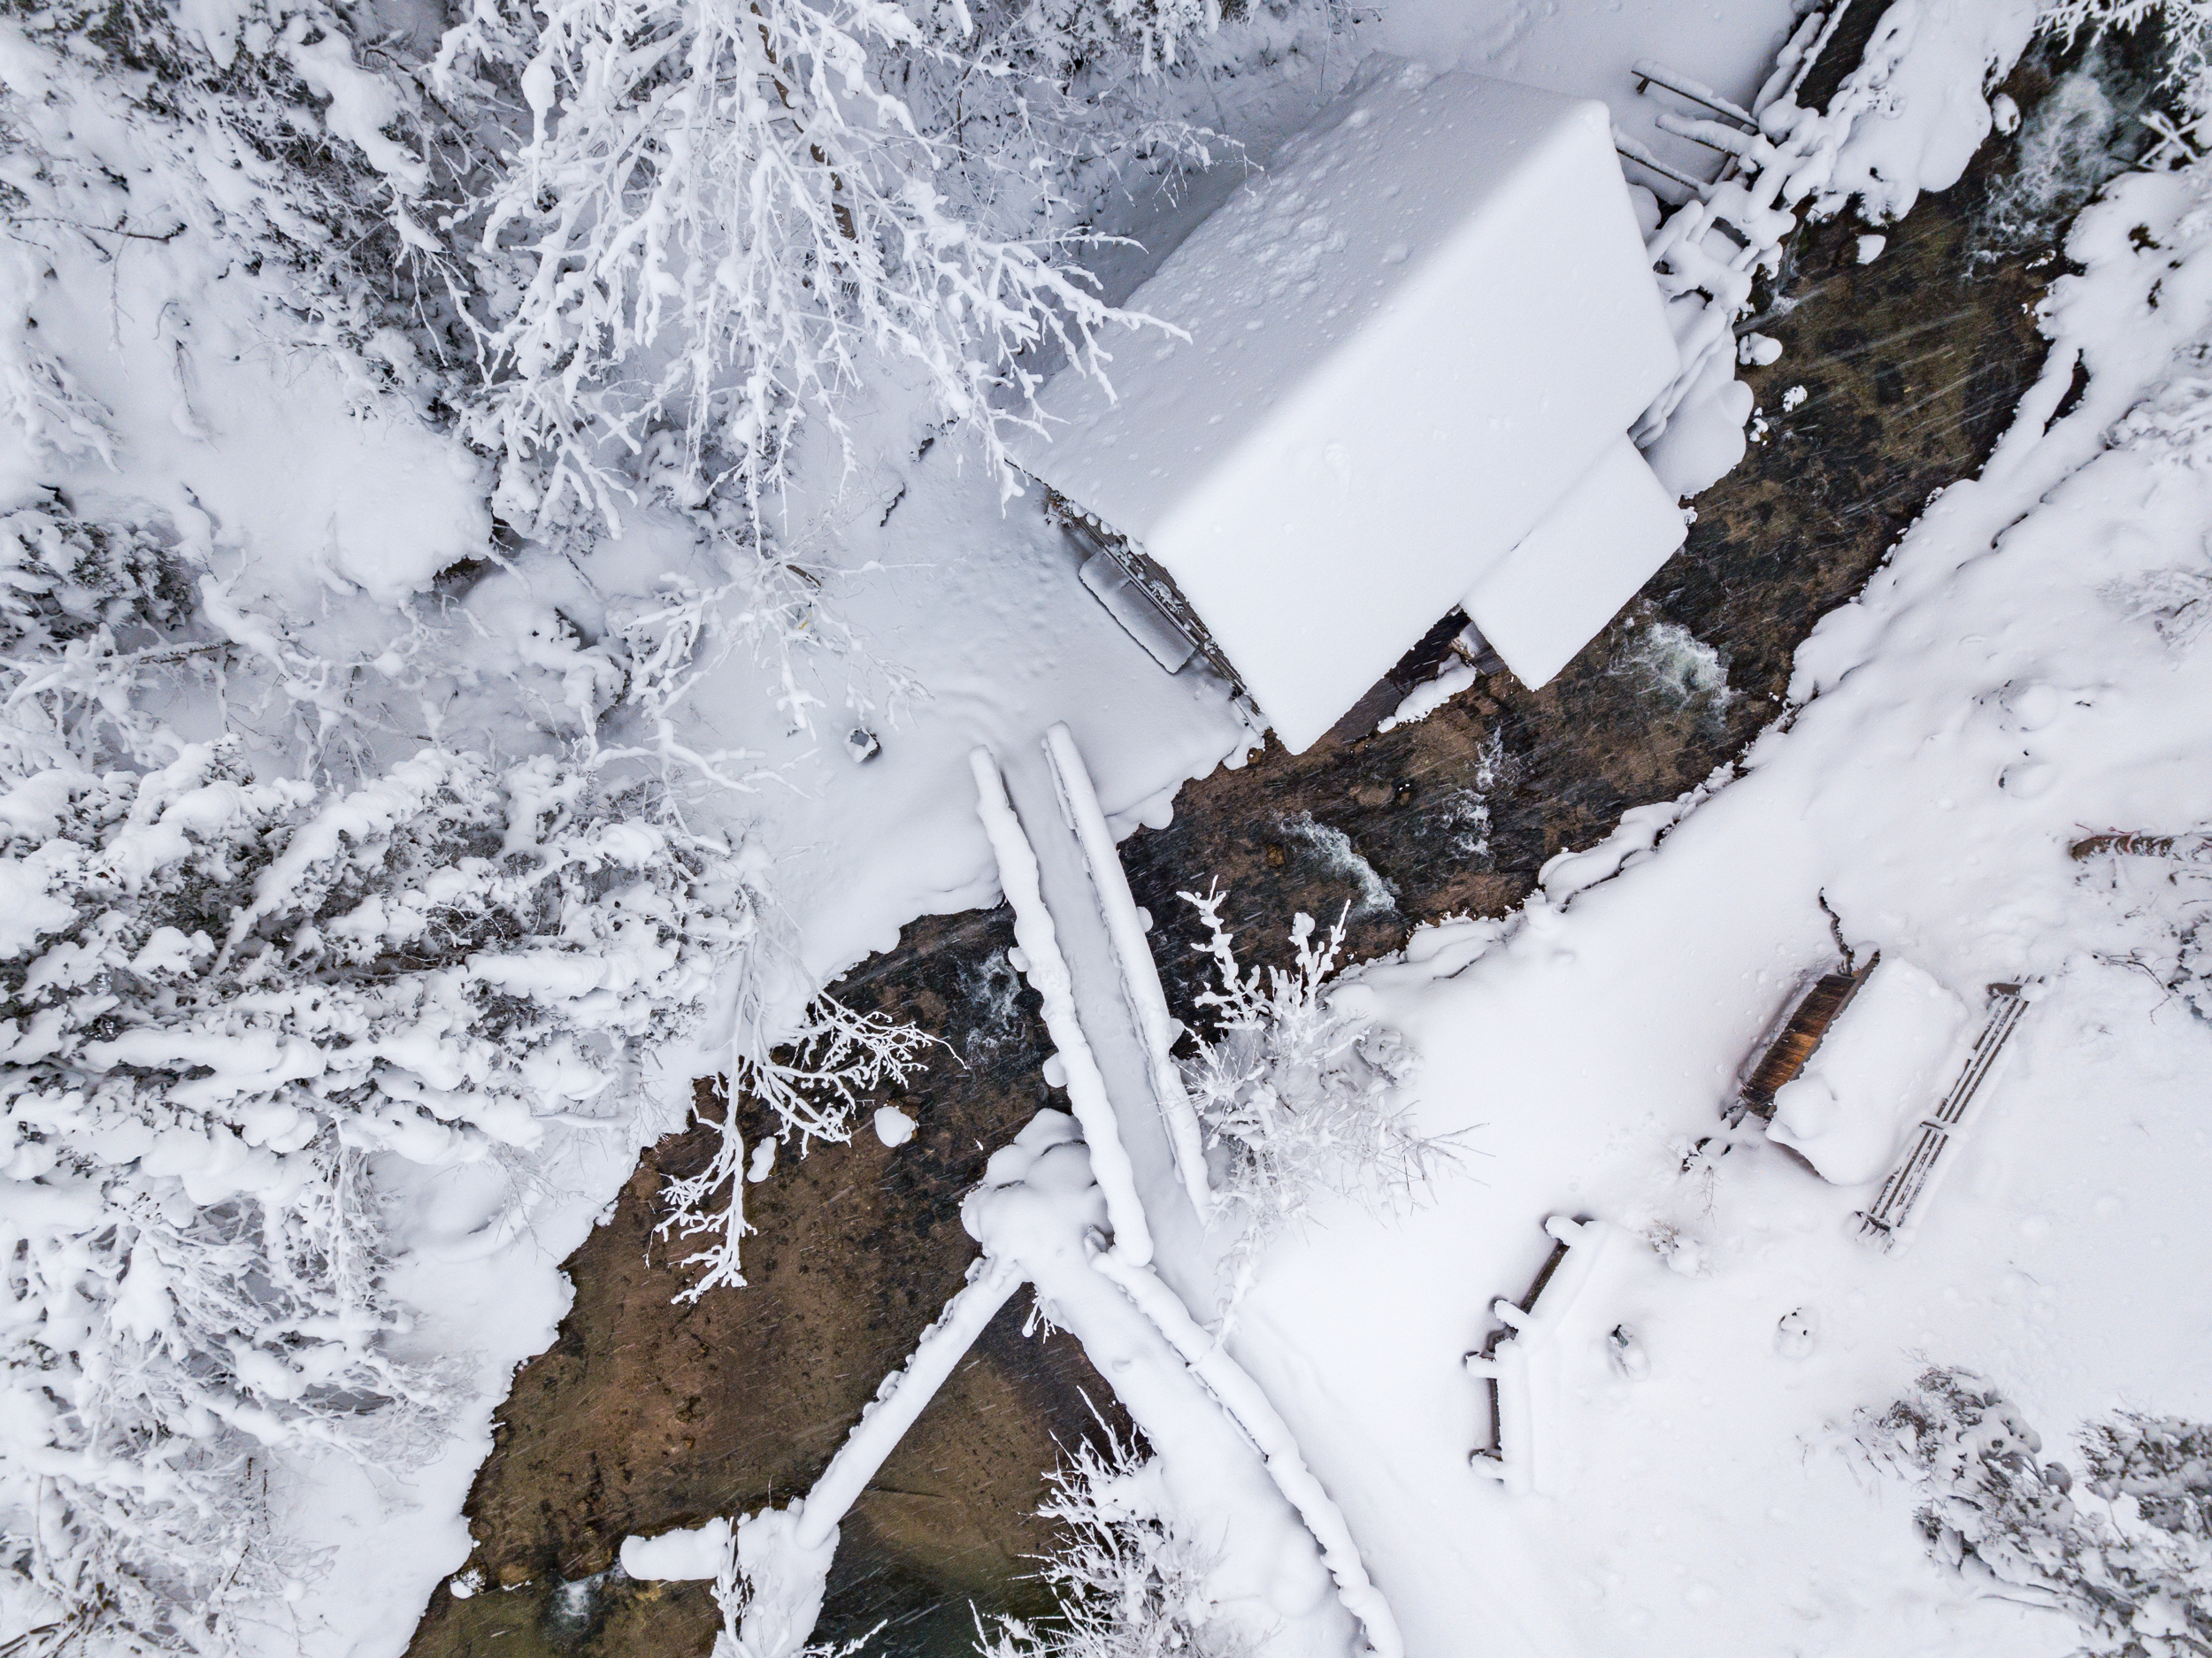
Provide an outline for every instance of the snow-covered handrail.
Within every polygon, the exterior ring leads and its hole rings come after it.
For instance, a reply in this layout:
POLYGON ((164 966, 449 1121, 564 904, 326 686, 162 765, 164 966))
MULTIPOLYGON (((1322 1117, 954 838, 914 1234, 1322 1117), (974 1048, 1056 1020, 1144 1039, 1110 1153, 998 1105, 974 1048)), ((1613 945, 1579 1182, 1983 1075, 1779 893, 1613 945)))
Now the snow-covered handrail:
POLYGON ((1149 1078, 1179 1175, 1202 1222, 1212 1219, 1214 1201, 1207 1175, 1201 1125, 1171 1052, 1176 1026, 1166 1002, 1155 961, 1115 843, 1087 770, 1068 725, 1056 722, 1047 733, 1043 743, 1064 816, 1079 845, 1117 960, 1125 1000, 1144 1049, 1149 1078))
POLYGON ((1025 1280, 1018 1263, 985 1255, 971 1265, 965 1286, 949 1301, 939 1317, 919 1339, 903 1369, 888 1376, 799 1507, 795 1539, 803 1549, 811 1549, 833 1539, 842 1518, 989 1322, 1025 1280))
POLYGON ((619 1556, 626 1571, 637 1577, 672 1579, 714 1578, 718 1602, 743 1620, 735 1649, 746 1658, 794 1658, 803 1651, 818 1617, 842 1519, 972 1345, 1025 1278, 1018 1263, 987 1251, 969 1268, 965 1282, 920 1338, 903 1368, 887 1376, 809 1493, 781 1508, 765 1508, 738 1519, 718 1518, 687 1531, 625 1539, 619 1556))
POLYGON ((1190 1359, 1189 1343, 1210 1347, 1171 1290, 1146 1267, 1133 1266, 1101 1237, 1103 1202, 1073 1123, 1048 1110, 993 1158, 983 1182, 963 1204, 963 1224, 991 1254, 1018 1261, 1053 1322, 1073 1333, 1162 1462, 1171 1499, 1217 1559, 1210 1575, 1225 1598, 1264 1608, 1265 1650, 1286 1658, 1341 1658, 1363 1624, 1379 1658, 1399 1658, 1394 1623, 1370 1585, 1363 1608, 1343 1592, 1340 1562, 1348 1558, 1359 1585, 1366 1583, 1347 1531, 1324 1493, 1310 1508, 1286 1486, 1283 1464, 1303 1468, 1286 1429, 1249 1384, 1248 1423, 1190 1359), (1327 1534, 1313 1519, 1325 1512, 1335 1524, 1327 1534), (1151 1287, 1141 1300, 1132 1282, 1151 1287), (1334 1576, 1340 1593, 1325 1593, 1334 1576))
POLYGON ((1102 1073, 1080 1024, 1073 997, 1072 976, 1057 941, 1057 933, 1042 895, 1036 854, 1010 801, 996 758, 980 746, 970 755, 978 790, 978 811, 993 847, 1005 894, 1013 910, 1017 943, 1025 960, 1025 977, 1040 995, 1044 1018, 1064 1070, 1070 1105, 1088 1145, 1094 1175, 1103 1193, 1116 1247, 1126 1259, 1143 1265, 1153 1256, 1150 1233, 1102 1073))
POLYGON ((1712 187, 1676 168, 1661 159, 1647 146, 1616 126, 1612 134, 1615 149, 1622 156, 1690 193, 1691 199, 1701 200, 1709 194, 1712 187))
POLYGON ((1707 119, 1683 116, 1663 111, 1654 119, 1658 129, 1724 153, 1740 162, 1755 159, 1762 147, 1770 150, 1755 130, 1748 132, 1707 119))
POLYGON ((1369 1576, 1342 1512, 1306 1463, 1292 1431, 1260 1387, 1218 1340, 1197 1324, 1173 1290, 1148 1266, 1130 1264, 1114 1250, 1093 1250, 1091 1263, 1127 1293, 1256 1447, 1271 1478, 1312 1535, 1336 1585, 1339 1600, 1360 1622, 1375 1658, 1402 1658, 1404 1645, 1390 1607, 1369 1576))
POLYGON ((1698 104, 1747 127, 1756 128, 1756 121, 1751 113, 1700 81, 1681 74, 1651 58, 1640 58, 1632 64, 1631 73, 1638 81, 1640 92, 1645 85, 1656 84, 1693 103, 1698 104))
POLYGON ((716 1651, 748 1658, 798 1658, 818 1620, 843 1517, 990 1320, 1024 1281, 1055 1323, 1073 1332, 1167 1469, 1169 1491, 1217 1554, 1214 1582, 1226 1600, 1253 1609, 1273 1629, 1271 1648, 1290 1658, 1339 1658, 1358 1625, 1374 1658, 1403 1658, 1394 1617, 1366 1574, 1342 1516, 1305 1465, 1288 1429, 1251 1379, 1197 1326, 1167 1285, 1104 1245, 1107 1204, 1078 1121, 1047 1109, 996 1154, 963 1205, 963 1224, 985 1251, 900 1371, 887 1378, 813 1488, 790 1504, 680 1532, 626 1539, 621 1558, 634 1576, 714 1578, 729 1638, 716 1651))

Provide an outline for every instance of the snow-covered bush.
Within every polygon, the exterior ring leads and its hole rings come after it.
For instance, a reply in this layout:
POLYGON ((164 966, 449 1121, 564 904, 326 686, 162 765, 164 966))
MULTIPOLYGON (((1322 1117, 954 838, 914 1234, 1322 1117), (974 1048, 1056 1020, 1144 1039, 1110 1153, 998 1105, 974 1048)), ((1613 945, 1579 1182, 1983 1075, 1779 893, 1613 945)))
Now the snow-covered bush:
POLYGON ((1939 1367, 1923 1373, 1911 1391, 1879 1413, 1861 1410, 1855 1420, 1856 1449, 1877 1467, 1911 1483, 1923 1496, 1916 1518, 1935 1558, 1954 1569, 2070 1613, 2083 1625, 2086 1651, 2124 1658, 2179 1658, 2212 1650, 2212 1425, 2128 1413, 2088 1426, 2083 1439, 2085 1473, 2080 1481, 2061 1462, 2038 1463, 2041 1439, 2002 1393, 1967 1371, 1939 1367))
POLYGON ((2126 1497, 2134 1501, 2137 1514, 2147 1523, 2170 1533, 2212 1539, 2212 1425, 2174 1417, 2128 1412, 2110 1420, 2092 1424, 2084 1434, 2085 1481, 2089 1491, 2109 1503, 2126 1497))
POLYGON ((2073 855, 2085 865, 2085 878, 2109 887, 2111 933, 2096 958, 2153 978, 2195 1017, 2212 1024, 2212 870, 2206 869, 2208 833, 2200 825, 2189 833, 2116 830, 2077 842, 2073 855))
POLYGON ((1102 1447, 1085 1442, 1051 1478, 1051 1493, 1038 1511, 1062 1531, 1055 1551, 1040 1561, 1040 1574, 1059 1600, 1060 1621, 1035 1625, 1004 1617, 987 1633, 979 1629, 978 1649, 984 1658, 1241 1658, 1251 1647, 1243 1631, 1218 1616, 1206 1585, 1214 1558, 1179 1527, 1164 1496, 1156 1463, 1140 1456, 1134 1447, 1110 1433, 1102 1447))
POLYGON ((260 1528, 257 1492, 269 1456, 326 1447, 398 1467, 434 1449, 447 1378, 392 1348, 406 1321, 383 1288, 386 1240, 368 1174, 380 1156, 437 1166, 532 1148, 554 1121, 619 1120, 643 1048, 685 1032, 757 917, 725 848, 654 820, 649 805, 549 757, 496 768, 479 756, 429 749, 347 791, 252 777, 232 743, 219 741, 145 773, 42 770, 0 793, 0 1410, 9 1434, 0 1486, 7 1554, 60 1608, 149 1648, 225 1650, 236 1616, 304 1573, 260 1528))
POLYGON ((1342 916, 1325 938, 1317 938, 1313 918, 1300 913, 1292 925, 1294 967, 1241 970, 1219 911, 1226 894, 1217 888, 1179 895, 1195 908, 1210 935, 1202 948, 1215 962, 1221 986, 1197 998, 1217 1018, 1213 1036, 1197 1039, 1182 1073, 1205 1132, 1213 1182, 1226 1214, 1240 1221, 1242 1230, 1229 1258, 1230 1270, 1242 1276, 1271 1239, 1303 1223, 1315 1197, 1332 1193, 1376 1209, 1417 1201, 1428 1186, 1448 1147, 1416 1131, 1406 1106, 1391 1096, 1415 1063, 1400 1036, 1328 985, 1345 933, 1342 916))

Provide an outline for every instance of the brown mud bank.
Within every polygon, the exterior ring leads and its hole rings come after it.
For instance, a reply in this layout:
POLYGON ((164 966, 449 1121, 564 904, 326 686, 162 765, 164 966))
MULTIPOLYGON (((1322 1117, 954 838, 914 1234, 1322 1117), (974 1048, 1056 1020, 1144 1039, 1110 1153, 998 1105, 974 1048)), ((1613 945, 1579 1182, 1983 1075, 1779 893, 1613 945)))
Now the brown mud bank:
MULTIPOLYGON (((2049 249, 2063 221, 2141 134, 2124 119, 2142 85, 2141 64, 2092 62, 2094 98, 2082 92, 2075 58, 2024 65, 2008 88, 2031 117, 2018 138, 1989 146, 1968 180, 1891 227, 1878 263, 1857 263, 1860 225, 1844 220, 1800 232, 1769 313, 1752 325, 1786 345, 1773 368, 1747 371, 1765 425, 1742 467, 1700 498, 1687 547, 1553 685, 1533 693, 1498 672, 1421 723, 1256 758, 1185 787, 1169 828, 1140 833, 1123 850, 1178 1012, 1192 1022, 1205 966, 1182 891, 1221 881, 1247 960, 1280 959, 1293 914, 1348 915, 1352 960, 1398 948, 1412 927, 1452 913, 1501 914, 1524 899, 1549 856, 1600 840, 1627 808, 1673 797, 1730 763, 1782 709, 1793 651, 1820 617, 1858 590, 1933 492, 1978 467, 2043 361, 2032 310, 2060 264, 2049 249)), ((749 1194, 748 1288, 673 1305, 684 1280, 651 1235, 660 1178, 706 1155, 697 1131, 654 1148, 604 1224, 567 1263, 577 1301, 553 1347, 521 1369, 467 1508, 484 1589, 465 1600, 438 1588, 411 1648, 413 1658, 686 1658, 709 1651, 718 1620, 704 1585, 638 1585, 611 1570, 621 1538, 757 1508, 805 1490, 874 1390, 958 1286, 972 1253, 957 1208, 988 1154, 1053 1097, 1040 1072, 1048 1043, 1006 956, 1011 928, 1003 910, 919 921, 839 987, 850 1002, 911 1018, 950 1044, 902 1098, 920 1132, 895 1153, 870 1135, 782 1163, 749 1194)), ((1048 1540, 1032 1513, 1061 1446, 1115 1419, 1110 1395, 1067 1336, 1026 1336, 1018 1296, 902 1445, 846 1524, 820 1636, 841 1640, 886 1623, 872 1654, 965 1652, 978 1612, 1031 1615, 1048 1607, 1026 1563, 1048 1540)))

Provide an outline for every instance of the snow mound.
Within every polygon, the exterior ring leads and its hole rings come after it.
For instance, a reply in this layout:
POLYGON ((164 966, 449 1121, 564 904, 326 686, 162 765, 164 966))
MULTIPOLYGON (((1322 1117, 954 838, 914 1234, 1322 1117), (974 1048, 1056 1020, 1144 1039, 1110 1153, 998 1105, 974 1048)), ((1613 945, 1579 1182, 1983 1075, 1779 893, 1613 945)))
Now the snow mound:
POLYGON ((1901 1129, 1927 1104, 1969 1017, 1965 1004, 1927 973, 1901 959, 1885 958, 1835 1021, 1800 1076, 1777 1091, 1769 1138, 1800 1152, 1831 1182, 1850 1186, 1878 1178, 1889 1166, 1901 1129))
POLYGON ((640 1580, 712 1580, 718 1577, 730 1556, 732 1529, 728 1518, 718 1517, 697 1527, 675 1530, 649 1538, 634 1535, 624 1539, 618 1555, 623 1572, 640 1580))

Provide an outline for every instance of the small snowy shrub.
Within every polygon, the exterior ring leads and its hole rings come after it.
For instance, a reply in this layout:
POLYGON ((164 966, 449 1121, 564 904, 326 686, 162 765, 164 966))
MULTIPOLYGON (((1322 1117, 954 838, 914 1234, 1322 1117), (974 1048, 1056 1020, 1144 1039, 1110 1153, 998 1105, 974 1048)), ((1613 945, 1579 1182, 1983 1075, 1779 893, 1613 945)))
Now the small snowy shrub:
POLYGON ((2098 952, 2098 960, 2150 976, 2194 1017, 2212 1024, 2212 872, 2205 870, 2212 839, 2202 827, 2183 834, 2117 832, 2091 838, 2077 846, 2076 856, 2110 886, 2113 932, 2109 947, 2098 952))
POLYGON ((1311 917, 1300 913, 1293 923, 1294 969, 1240 969, 1219 910, 1226 895, 1217 889, 1179 894, 1196 909, 1210 936, 1202 948, 1217 964, 1221 987, 1197 999, 1217 1014, 1217 1030, 1183 1063, 1183 1075, 1204 1130, 1223 1209, 1243 1223, 1230 1264, 1245 1275, 1261 1249, 1281 1231, 1303 1224, 1314 1197, 1332 1193, 1378 1209, 1414 1201, 1427 1189, 1445 1147, 1417 1133, 1391 1092, 1410 1074, 1414 1061, 1399 1035, 1361 1009, 1335 1004, 1327 983, 1344 935, 1343 917, 1319 940, 1311 917))
POLYGON ((448 1377, 394 1350, 406 1319, 384 1290, 386 1246, 369 1167, 380 1156, 437 1166, 534 1147, 553 1118, 619 1120, 642 1049, 685 1032, 754 918, 722 848, 652 822, 646 803, 611 793, 586 771, 542 757, 497 769, 478 756, 428 750, 346 792, 251 777, 229 742, 188 746, 171 764, 145 773, 41 771, 0 795, 0 1413, 9 1428, 0 1498, 7 1559, 72 1620, 99 1623, 131 1649, 227 1650, 239 1615, 306 1570, 267 1539, 257 1495, 272 1455, 326 1449, 399 1468, 435 1449, 448 1377))
MULTIPOLYGON (((2177 268, 2199 251, 2212 228, 2212 165, 2208 165, 2205 121, 2212 108, 2212 0, 2195 0, 2188 9, 2199 43, 2198 79, 2190 94, 2199 117, 2187 135, 2169 134, 2169 142, 2144 164, 2161 166, 2171 187, 2162 204, 2147 211, 2130 234, 2148 263, 2152 249, 2163 250, 2151 269, 2177 268)), ((2162 464, 2201 472, 2212 465, 2212 342, 2200 337, 2175 352, 2170 376, 2116 421, 2108 436, 2112 445, 2136 451, 2162 464)), ((2200 638, 2206 626, 2206 594, 2212 587, 2212 562, 2200 558, 2140 573, 2107 587, 2104 595, 2136 619, 2151 621, 2171 648, 2185 649, 2200 638)), ((2170 24, 2179 12, 2178 4, 2169 12, 2170 24)))
MULTIPOLYGON (((2119 607, 2131 621, 2148 622, 2169 648, 2177 652, 2192 648, 2212 625, 2212 561, 2201 566, 2175 566, 2153 571, 2107 587, 2104 597, 2119 607)), ((2208 411, 2212 411, 2212 401, 2208 401, 2208 411)))
POLYGON ((1064 1539, 1039 1571, 1060 1601, 1060 1621, 1056 1627, 1003 1617, 988 1635, 979 1631, 978 1651, 986 1658, 1241 1658, 1251 1647, 1243 1632, 1219 1616, 1207 1589, 1212 1557, 1179 1529, 1166 1505, 1156 1466, 1115 1436, 1102 1448, 1081 1444, 1068 1463, 1052 1474, 1052 1493, 1038 1512, 1061 1527, 1064 1539))
POLYGON ((2090 1425, 2083 1438, 2085 1472, 2080 1481, 2061 1462, 2037 1463, 2042 1441, 2008 1400, 1968 1371, 1931 1368, 1909 1393, 1878 1414, 1862 1410, 1855 1420, 1856 1447, 1874 1466, 1912 1483, 1923 1497, 1916 1518, 1936 1560, 2070 1614, 2084 1627, 2085 1652, 2123 1658, 2177 1658, 2212 1651, 2212 1425, 2128 1413, 2090 1425))

